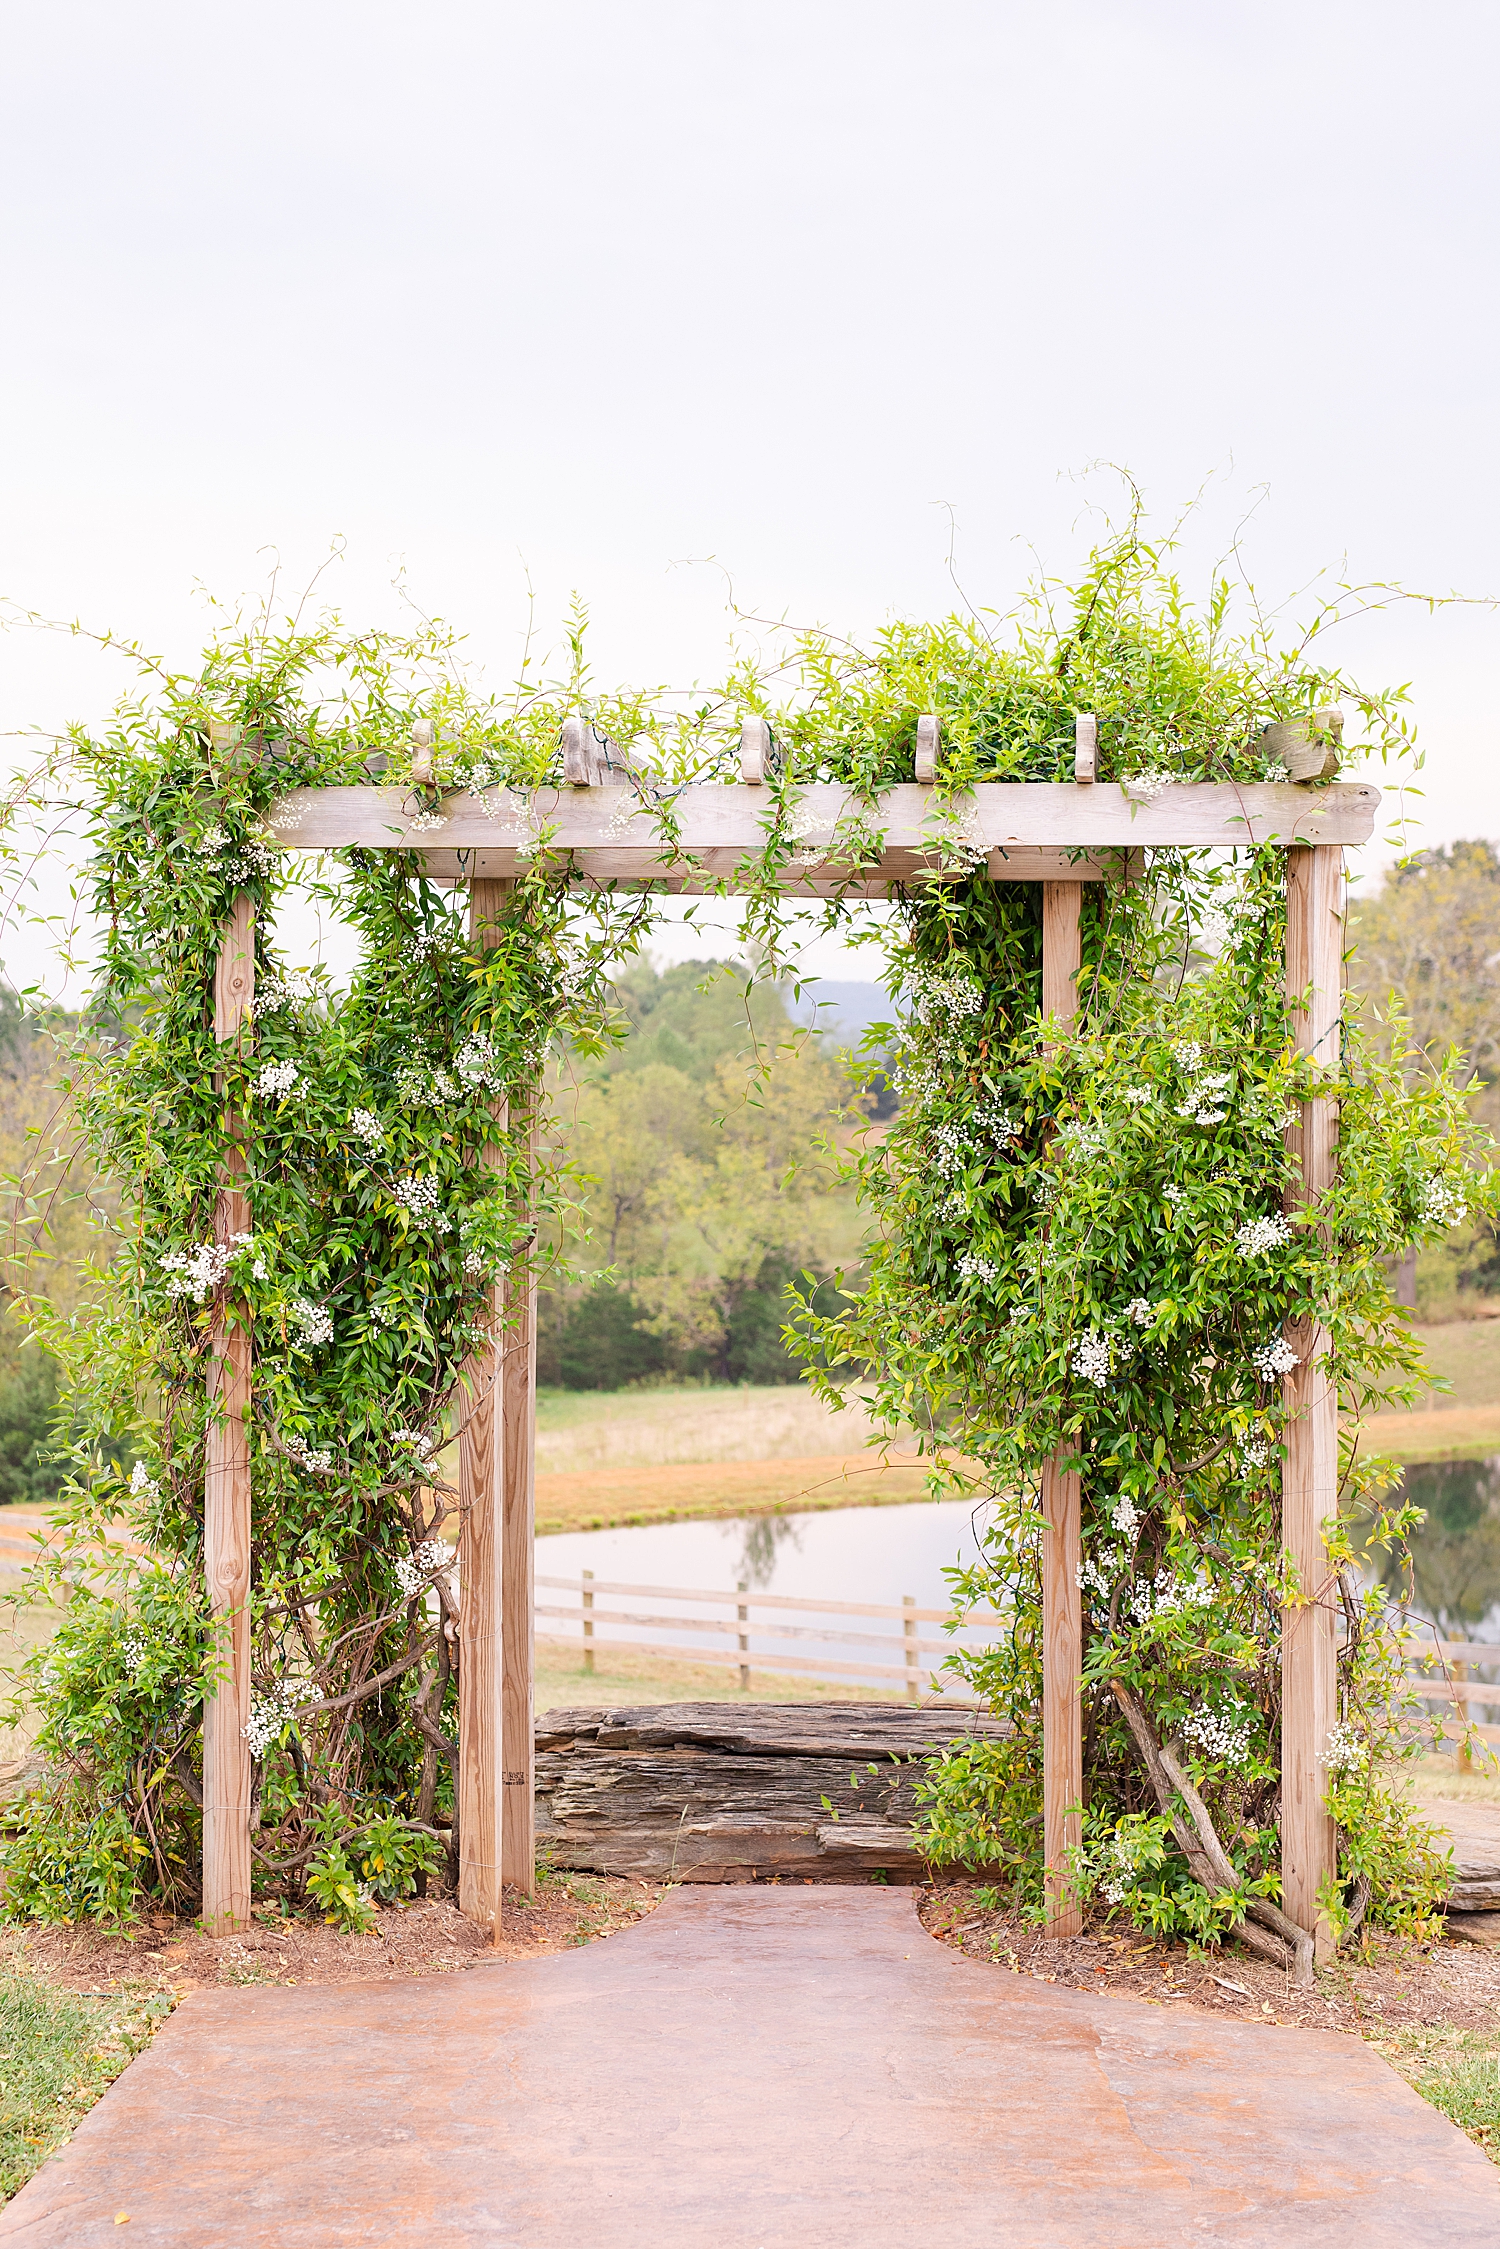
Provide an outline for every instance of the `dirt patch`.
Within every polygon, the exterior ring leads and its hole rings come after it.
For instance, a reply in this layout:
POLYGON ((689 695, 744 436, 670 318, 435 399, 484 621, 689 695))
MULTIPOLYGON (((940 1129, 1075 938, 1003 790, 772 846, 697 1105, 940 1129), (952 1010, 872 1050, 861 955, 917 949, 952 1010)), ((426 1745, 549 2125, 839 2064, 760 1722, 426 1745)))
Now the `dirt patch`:
POLYGON ((369 1933, 350 1935, 312 1917, 286 1916, 274 1907, 256 1908, 251 1928, 231 1936, 213 1937, 192 1921, 154 1917, 129 1932, 109 1933, 84 1923, 57 1928, 25 1927, 8 1932, 3 1945, 9 1958, 46 1982, 98 1994, 163 1992, 175 1999, 198 1988, 253 1985, 314 1986, 448 1973, 496 1960, 556 1953, 609 1935, 649 1913, 662 1896, 661 1888, 625 1878, 549 1874, 530 1901, 511 1891, 505 1894, 501 1941, 493 1948, 447 1897, 382 1909, 369 1933))
POLYGON ((981 1910, 972 1885, 934 1887, 922 1895, 918 1913, 929 1933, 966 1957, 1064 1987, 1127 1996, 1165 2006, 1191 2004, 1220 2016, 1359 2035, 1378 2046, 1388 2037, 1403 2049, 1412 2034, 1439 2029, 1496 2035, 1500 2027, 1500 1953, 1481 1942, 1447 1940, 1423 1949, 1374 1933, 1320 1974, 1312 1991, 1299 1991, 1282 1971, 1229 1945, 1210 1959, 1193 1959, 1184 1945, 1152 1941, 1141 1932, 1097 1919, 1076 1939, 1051 1941, 1011 1912, 981 1910))

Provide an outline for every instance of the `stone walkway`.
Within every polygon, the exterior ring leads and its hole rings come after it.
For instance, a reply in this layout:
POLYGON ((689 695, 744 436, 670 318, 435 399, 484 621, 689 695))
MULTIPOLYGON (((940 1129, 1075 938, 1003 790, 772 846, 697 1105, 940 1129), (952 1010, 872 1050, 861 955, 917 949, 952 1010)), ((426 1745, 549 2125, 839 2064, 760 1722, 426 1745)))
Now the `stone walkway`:
POLYGON ((1376 2055, 1348 2037, 1225 2023, 1191 2011, 1071 1993, 957 1959, 921 1931, 909 1892, 871 1888, 681 1890, 637 1928, 576 1952, 398 1984, 193 1994, 1 2220, 0 2240, 47 2249, 170 2243, 174 2249, 330 2249, 336 2244, 507 2245, 507 2249, 1110 2249, 1174 2249, 1177 2244, 1300 2249, 1495 2249, 1500 2242, 1500 2174, 1376 2055))

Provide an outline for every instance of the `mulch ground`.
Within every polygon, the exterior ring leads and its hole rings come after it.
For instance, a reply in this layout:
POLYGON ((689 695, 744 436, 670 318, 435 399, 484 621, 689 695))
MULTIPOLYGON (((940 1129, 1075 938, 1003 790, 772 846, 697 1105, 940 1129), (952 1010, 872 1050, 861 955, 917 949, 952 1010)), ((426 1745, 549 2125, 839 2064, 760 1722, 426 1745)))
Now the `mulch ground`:
MULTIPOLYGON (((1415 2033, 1438 2028, 1495 2034, 1500 2027, 1500 1952, 1488 1942, 1450 1938, 1422 1948, 1375 1933, 1342 1954, 1309 1991, 1299 1991, 1281 1970, 1230 1945, 1209 1959, 1193 1959, 1185 1945, 1159 1941, 1107 1917, 1090 1920, 1078 1939, 1049 1941, 1012 1912, 981 1910, 971 1885, 934 1886, 920 1895, 919 1915, 931 1935, 972 1960, 1076 1990, 1106 1991, 1165 2006, 1187 2003, 1227 2017, 1357 2034, 1379 2047, 1384 2037, 1403 2048, 1415 2033)), ((1494 1915, 1473 1917, 1493 1924, 1494 1915)))
POLYGON ((659 1902, 660 1888, 624 1878, 553 1875, 540 1884, 533 1900, 505 1893, 502 1941, 493 1948, 447 1897, 382 1909, 368 1934, 347 1934, 311 1916, 284 1916, 277 1908, 257 1908, 251 1928, 234 1936, 212 1937, 191 1921, 155 1916, 128 1932, 109 1933, 84 1924, 49 1929, 29 1927, 8 1933, 4 1951, 42 1979, 73 1990, 97 1993, 163 1991, 174 1998, 204 1986, 272 1984, 308 1986, 386 1980, 456 1971, 500 1958, 522 1958, 565 1950, 624 1929, 659 1902))

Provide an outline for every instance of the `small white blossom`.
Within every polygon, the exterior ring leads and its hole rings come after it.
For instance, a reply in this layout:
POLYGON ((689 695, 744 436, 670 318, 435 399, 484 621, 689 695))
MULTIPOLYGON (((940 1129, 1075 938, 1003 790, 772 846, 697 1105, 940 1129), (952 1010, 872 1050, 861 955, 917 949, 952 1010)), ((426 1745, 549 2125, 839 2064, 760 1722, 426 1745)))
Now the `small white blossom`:
POLYGON ((130 1485, 131 1496, 135 1499, 157 1499, 160 1495, 160 1485, 150 1474, 145 1461, 138 1458, 133 1466, 130 1485))
POLYGON ((1423 1198, 1421 1213, 1423 1224, 1445 1232, 1460 1223, 1467 1214, 1468 1198, 1460 1187, 1439 1176, 1429 1183, 1423 1198))
POLYGON ((268 1698, 253 1703, 249 1720, 242 1729, 242 1735, 249 1744, 253 1758, 261 1761, 284 1727, 295 1720, 297 1703, 289 1687, 282 1685, 268 1698))
POLYGON ((1130 1086, 1123 1089, 1120 1097, 1129 1106, 1138 1107, 1148 1103, 1153 1099, 1152 1089, 1141 1086, 1130 1086))
POLYGON ((1200 1042, 1192 1041, 1180 1041, 1174 1043, 1172 1050, 1175 1059, 1180 1067, 1189 1074, 1197 1073, 1201 1069, 1203 1061, 1203 1048, 1200 1042))
POLYGON ((378 1117, 369 1109, 357 1108, 350 1115, 349 1128, 354 1137, 370 1148, 380 1145, 384 1139, 384 1129, 378 1117))
POLYGON ((409 1600, 417 1597, 439 1578, 446 1578, 450 1559, 448 1552, 439 1540, 431 1539, 420 1544, 413 1556, 398 1555, 394 1558, 393 1567, 403 1595, 409 1600))
POLYGON ((433 1439, 419 1430, 403 1428, 394 1432, 393 1442, 411 1449, 420 1461, 427 1462, 432 1456, 434 1449, 433 1439))
POLYGON ((918 1020, 926 1026, 949 1019, 965 1020, 977 1017, 983 1010, 983 994, 981 986, 971 978, 958 972, 945 976, 931 970, 922 970, 913 981, 916 994, 914 1012, 918 1020))
POLYGON ((930 1147, 935 1170, 943 1179, 950 1179, 964 1167, 972 1151, 972 1142, 966 1133, 954 1122, 947 1120, 933 1126, 930 1136, 930 1147))
POLYGON ((1203 1075, 1190 1094, 1187 1102, 1176 1109, 1176 1114, 1185 1120, 1202 1125, 1215 1125, 1224 1121, 1228 1113, 1225 1096, 1232 1079, 1232 1073, 1203 1075))
POLYGON ((123 1661, 128 1676, 135 1677, 146 1659, 148 1645, 140 1630, 132 1627, 125 1632, 121 1644, 123 1661))
POLYGON ((469 1250, 465 1255, 463 1261, 463 1271, 465 1276, 472 1279, 481 1277, 486 1272, 486 1259, 479 1250, 469 1250))
POLYGON ((1241 1449, 1240 1457, 1242 1465, 1247 1472, 1253 1472, 1264 1466, 1270 1458, 1270 1445, 1261 1437, 1252 1437, 1245 1442, 1241 1449))
POLYGON ((1134 1537, 1140 1522, 1139 1512, 1130 1496, 1123 1493, 1117 1496, 1110 1511, 1111 1519, 1116 1532, 1123 1537, 1134 1537))
POLYGON ((309 1349, 316 1348, 332 1340, 334 1329, 332 1317, 324 1306, 305 1298, 297 1298, 292 1303, 290 1316, 294 1324, 299 1328, 303 1345, 309 1349))
POLYGON ((1291 1229, 1285 1217, 1278 1214, 1245 1223, 1235 1233, 1236 1246, 1244 1257, 1259 1256, 1284 1245, 1291 1239, 1291 1229))
POLYGON ((1124 1317, 1139 1329, 1151 1325, 1155 1316, 1152 1304, 1143 1297, 1139 1296, 1129 1302, 1125 1308, 1124 1317))
POLYGON ((1111 1369, 1111 1352, 1109 1339, 1096 1331, 1091 1331, 1074 1345, 1070 1357, 1070 1367, 1073 1372, 1101 1389, 1107 1386, 1111 1369))
POLYGON ((1326 1769, 1336 1773, 1361 1769, 1368 1762, 1368 1748, 1353 1726, 1346 1722, 1338 1722, 1328 1731, 1324 1750, 1319 1754, 1318 1761, 1326 1769))
POLYGON ((991 1284, 998 1278, 999 1266, 995 1261, 974 1253, 963 1253, 958 1262, 958 1274, 961 1279, 977 1279, 991 1284))
POLYGON ((301 1081, 301 1073, 295 1061, 267 1062, 258 1073, 256 1081, 257 1090, 264 1098, 282 1098, 291 1093, 301 1081))
POLYGON ((1238 1766, 1247 1762, 1252 1743, 1254 1719, 1249 1706, 1231 1697, 1218 1711, 1202 1704, 1183 1721, 1181 1731, 1216 1761, 1238 1766))
POLYGON ((1261 1379, 1268 1382, 1292 1372, 1300 1364, 1297 1354, 1285 1338, 1277 1336, 1258 1348, 1253 1355, 1254 1364, 1261 1379))
POLYGON ((1169 1184, 1164 1189, 1164 1197, 1175 1206, 1181 1204, 1186 1198, 1187 1190, 1182 1186, 1175 1184, 1169 1184))
POLYGON ((413 1216, 429 1215, 438 1209, 441 1191, 438 1182, 431 1178, 421 1178, 408 1174, 398 1180, 393 1191, 394 1198, 413 1216))
POLYGON ((1081 1591, 1092 1596, 1101 1608, 1107 1608, 1112 1590, 1112 1583, 1107 1573, 1096 1560, 1089 1558, 1081 1562, 1076 1573, 1076 1581, 1081 1591))
POLYGON ((996 1100, 981 1104, 975 1111, 975 1121, 980 1130, 986 1134, 997 1149, 1003 1151, 1009 1147, 1020 1137, 1021 1123, 996 1100))
POLYGON ((216 855, 227 847, 229 840, 227 833, 219 823, 213 823, 190 846, 195 854, 206 857, 216 855))
POLYGON ((168 1252, 159 1259, 161 1270, 168 1275, 167 1294, 173 1298, 190 1297, 195 1304, 202 1305, 224 1279, 234 1252, 231 1245, 209 1242, 189 1249, 168 1252))
POLYGON ((311 1447, 299 1434, 293 1433, 282 1437, 282 1448, 290 1458, 313 1473, 328 1474, 333 1470, 333 1455, 331 1449, 311 1447))
POLYGON ((281 975, 266 977, 257 988, 251 1010, 255 1019, 259 1020, 313 997, 318 988, 316 976, 310 970, 288 970, 281 975))
POLYGON ((504 1083, 493 1041, 486 1034, 472 1033, 457 1053, 454 1066, 460 1080, 466 1087, 499 1092, 504 1083))

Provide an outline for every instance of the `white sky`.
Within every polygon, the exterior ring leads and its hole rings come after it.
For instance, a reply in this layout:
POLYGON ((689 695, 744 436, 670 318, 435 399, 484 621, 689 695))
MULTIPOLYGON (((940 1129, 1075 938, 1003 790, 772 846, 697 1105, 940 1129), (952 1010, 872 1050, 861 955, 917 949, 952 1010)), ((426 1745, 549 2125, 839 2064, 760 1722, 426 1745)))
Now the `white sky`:
MULTIPOLYGON (((528 569, 548 634, 575 587, 591 604, 598 676, 681 683, 722 667, 725 571, 745 604, 853 630, 950 606, 947 506, 957 516, 959 576, 973 601, 1008 607, 1038 551, 1065 571, 1088 541, 1089 462, 1127 462, 1162 517, 1214 478, 1185 560, 1195 582, 1263 486, 1269 491, 1247 540, 1256 581, 1279 598, 1327 564, 1433 591, 1498 592, 1494 103, 1500 24, 1493 7, 1162 0, 957 0, 923 8, 871 0, 521 7, 512 2, 51 5, 6 11, 0 154, 6 225, 0 462, 0 590, 28 608, 116 627, 183 659, 199 641, 198 580, 226 598, 261 585, 271 546, 299 584, 339 535, 348 553, 327 582, 350 617, 389 615, 399 566, 423 605, 463 625, 491 678, 507 679, 524 629, 528 569)), ((1428 759, 1424 841, 1500 831, 1494 672, 1500 616, 1385 616, 1342 644, 1370 678, 1410 680, 1428 759)), ((0 729, 100 716, 123 677, 75 642, 14 633, 0 642, 0 729)), ((869 974, 868 956, 818 958, 829 973, 869 974)))

